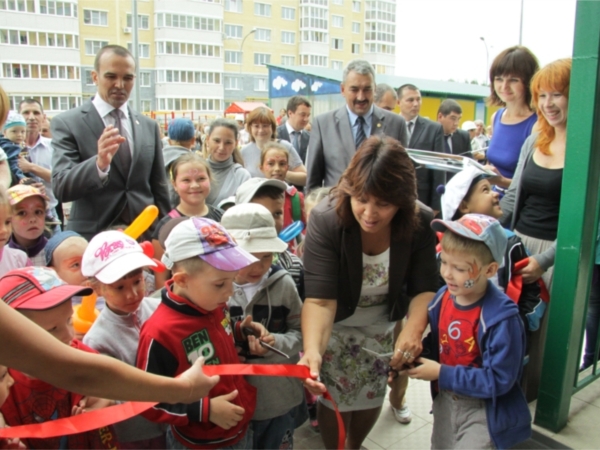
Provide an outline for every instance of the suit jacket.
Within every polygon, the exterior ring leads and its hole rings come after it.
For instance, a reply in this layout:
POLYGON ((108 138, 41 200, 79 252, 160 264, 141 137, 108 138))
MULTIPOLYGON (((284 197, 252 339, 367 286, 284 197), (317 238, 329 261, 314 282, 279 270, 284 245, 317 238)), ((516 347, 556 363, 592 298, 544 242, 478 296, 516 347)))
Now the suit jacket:
POLYGON ((125 173, 119 157, 114 157, 111 162, 108 177, 104 180, 100 179, 96 163, 97 149, 97 142, 105 128, 104 122, 91 101, 87 101, 81 106, 60 114, 53 119, 51 124, 53 153, 52 181, 54 193, 60 202, 73 202, 67 229, 76 231, 88 239, 117 223, 126 204, 129 209, 130 218, 135 219, 147 205, 156 205, 159 209, 159 218, 167 214, 170 209, 166 175, 164 167, 159 127, 156 122, 130 109, 129 113, 132 126, 134 147, 130 173, 125 173))
POLYGON ((470 136, 468 132, 461 129, 457 129, 451 136, 452 148, 452 153, 456 155, 460 155, 470 157, 473 155, 465 152, 471 152, 471 141, 470 136))
MULTIPOLYGON (((306 158, 309 142, 310 137, 310 133, 306 131, 302 131, 300 141, 300 147, 297 151, 299 155, 302 160, 303 164, 306 164, 306 158)), ((289 141, 293 146, 293 141, 288 131, 287 127, 285 123, 277 127, 277 135, 278 139, 289 141)))
MULTIPOLYGON (((444 154, 444 135, 442 125, 425 118, 417 116, 408 147, 414 149, 439 152, 444 154)), ((441 211, 441 206, 440 195, 436 190, 438 186, 445 184, 445 173, 442 171, 428 169, 421 167, 416 169, 418 197, 419 200, 436 211, 441 211)))
MULTIPOLYGON (((351 160, 356 151, 350 122, 346 105, 338 109, 319 115, 314 119, 311 132, 307 160, 307 191, 323 186, 335 186, 351 160)), ((374 106, 371 128, 371 135, 384 135, 397 139, 405 148, 407 143, 407 130, 405 120, 398 115, 378 107, 374 106)))

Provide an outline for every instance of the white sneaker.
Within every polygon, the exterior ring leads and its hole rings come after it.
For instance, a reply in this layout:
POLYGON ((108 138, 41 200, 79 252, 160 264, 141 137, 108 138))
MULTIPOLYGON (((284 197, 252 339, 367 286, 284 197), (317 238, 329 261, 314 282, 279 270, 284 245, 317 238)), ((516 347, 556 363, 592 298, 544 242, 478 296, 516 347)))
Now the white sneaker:
POLYGON ((407 424, 411 422, 412 418, 412 414, 407 404, 405 404, 399 409, 397 409, 392 406, 391 407, 392 410, 395 418, 399 423, 403 424, 407 424))

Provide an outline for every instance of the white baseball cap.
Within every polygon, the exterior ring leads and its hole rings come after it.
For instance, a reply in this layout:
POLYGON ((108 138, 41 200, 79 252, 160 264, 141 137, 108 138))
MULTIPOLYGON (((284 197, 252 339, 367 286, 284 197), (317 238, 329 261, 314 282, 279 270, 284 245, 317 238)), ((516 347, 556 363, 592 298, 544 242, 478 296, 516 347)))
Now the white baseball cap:
POLYGON ((465 121, 462 125, 462 130, 467 131, 473 130, 477 129, 477 125, 472 121, 465 121))
POLYGON ((128 273, 140 268, 149 266, 156 267, 157 265, 151 258, 144 254, 142 247, 132 238, 120 231, 112 230, 100 233, 93 238, 89 243, 83 255, 82 262, 82 274, 87 277, 96 277, 101 283, 110 284, 116 282, 128 273))
POLYGON ((473 165, 469 165, 462 170, 454 175, 451 179, 445 186, 441 186, 437 189, 438 193, 442 194, 441 201, 442 216, 444 220, 453 220, 454 217, 462 201, 475 181, 478 182, 485 178, 489 178, 490 175, 473 165))
POLYGON ((287 244, 282 240, 278 238, 274 220, 270 211, 260 204, 248 203, 232 206, 222 216, 221 223, 235 240, 240 247, 250 253, 281 253, 287 249, 287 244))
POLYGON ((281 189, 283 194, 287 188, 287 184, 282 181, 276 179, 272 179, 253 177, 243 183, 237 188, 235 196, 235 204, 237 205, 250 202, 260 188, 264 186, 273 186, 281 189))

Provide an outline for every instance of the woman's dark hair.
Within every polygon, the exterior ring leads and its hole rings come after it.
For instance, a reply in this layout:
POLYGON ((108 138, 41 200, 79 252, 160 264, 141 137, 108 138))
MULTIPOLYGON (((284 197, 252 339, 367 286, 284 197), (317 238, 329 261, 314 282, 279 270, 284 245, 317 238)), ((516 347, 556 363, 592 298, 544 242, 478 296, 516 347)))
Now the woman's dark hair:
POLYGON ((533 53, 527 48, 523 46, 513 46, 503 51, 496 56, 490 68, 490 84, 491 94, 488 100, 489 104, 495 106, 504 106, 504 104, 495 91, 494 84, 494 80, 496 76, 513 76, 521 79, 525 88, 525 104, 531 108, 532 97, 530 87, 530 83, 533 76, 539 69, 539 64, 537 59, 533 53))
POLYGON ((349 227, 356 223, 351 206, 351 198, 365 195, 372 196, 394 205, 399 208, 392 221, 392 237, 396 239, 409 237, 418 225, 416 179, 414 165, 405 150, 397 140, 387 137, 372 136, 364 141, 356 153, 334 189, 331 193, 331 197, 337 200, 336 211, 341 222, 344 227, 349 227))

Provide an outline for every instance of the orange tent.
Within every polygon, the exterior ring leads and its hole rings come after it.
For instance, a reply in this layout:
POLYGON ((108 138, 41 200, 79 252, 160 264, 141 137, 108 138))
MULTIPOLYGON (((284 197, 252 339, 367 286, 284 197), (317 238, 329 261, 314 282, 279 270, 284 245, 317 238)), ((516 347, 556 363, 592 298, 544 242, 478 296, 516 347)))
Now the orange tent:
POLYGON ((265 107, 272 111, 267 105, 261 102, 234 102, 225 110, 225 114, 244 114, 244 117, 253 110, 259 107, 265 107))

